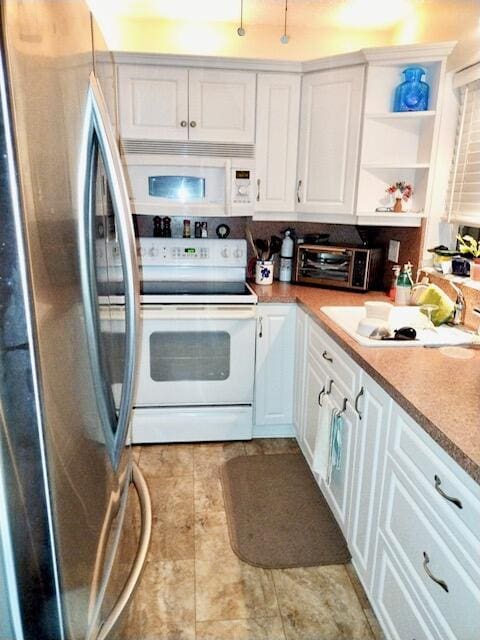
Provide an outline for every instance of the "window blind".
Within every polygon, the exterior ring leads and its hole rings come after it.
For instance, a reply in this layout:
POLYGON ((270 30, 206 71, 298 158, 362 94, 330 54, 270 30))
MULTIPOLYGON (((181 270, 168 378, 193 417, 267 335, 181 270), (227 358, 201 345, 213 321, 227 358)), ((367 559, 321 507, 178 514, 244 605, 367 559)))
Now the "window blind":
POLYGON ((456 135, 455 150, 447 195, 447 211, 450 220, 458 220, 473 221, 480 225, 480 78, 459 88, 461 100, 456 135))

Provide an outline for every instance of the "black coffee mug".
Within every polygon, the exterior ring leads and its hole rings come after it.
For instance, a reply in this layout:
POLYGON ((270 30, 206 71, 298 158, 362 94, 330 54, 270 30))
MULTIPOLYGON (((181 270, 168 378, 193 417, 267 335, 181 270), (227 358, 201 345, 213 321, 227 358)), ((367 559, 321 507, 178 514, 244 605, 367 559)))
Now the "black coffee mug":
POLYGON ((452 273, 455 275, 468 277, 470 274, 470 262, 466 258, 460 257, 454 257, 452 260, 452 273))

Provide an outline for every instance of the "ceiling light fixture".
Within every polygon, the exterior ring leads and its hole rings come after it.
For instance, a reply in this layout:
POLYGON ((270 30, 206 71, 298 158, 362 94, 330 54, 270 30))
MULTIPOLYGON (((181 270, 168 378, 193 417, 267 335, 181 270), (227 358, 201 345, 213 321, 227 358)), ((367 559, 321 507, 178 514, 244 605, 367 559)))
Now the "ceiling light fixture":
POLYGON ((246 32, 243 26, 243 0, 241 0, 240 15, 240 25, 237 30, 238 37, 239 36, 244 36, 246 32))
POLYGON ((285 5, 284 26, 284 32, 279 41, 283 44, 288 44, 289 40, 289 36, 287 34, 287 18, 288 4, 288 0, 285 0, 285 5))

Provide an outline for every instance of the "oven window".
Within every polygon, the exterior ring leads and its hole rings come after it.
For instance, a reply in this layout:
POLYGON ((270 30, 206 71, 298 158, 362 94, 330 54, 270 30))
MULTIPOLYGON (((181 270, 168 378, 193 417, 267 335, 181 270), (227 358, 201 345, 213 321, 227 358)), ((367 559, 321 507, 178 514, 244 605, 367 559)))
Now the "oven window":
POLYGON ((196 200, 205 200, 205 179, 200 177, 186 176, 178 176, 162 175, 160 176, 151 176, 148 178, 149 182, 149 195, 153 197, 167 198, 185 202, 196 200))
POLYGON ((155 332, 150 335, 150 375, 153 380, 158 382, 177 381, 219 381, 226 380, 230 374, 230 336, 228 332, 220 331, 202 332, 155 332))

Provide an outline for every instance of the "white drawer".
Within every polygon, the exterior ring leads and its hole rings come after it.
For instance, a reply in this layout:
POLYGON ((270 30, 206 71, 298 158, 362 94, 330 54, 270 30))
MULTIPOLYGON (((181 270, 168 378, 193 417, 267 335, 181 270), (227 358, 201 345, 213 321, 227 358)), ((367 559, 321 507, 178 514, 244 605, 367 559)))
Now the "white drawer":
POLYGON ((434 614, 436 622, 441 627, 443 640, 478 640, 480 636, 480 580, 474 580, 452 549, 451 539, 441 522, 418 492, 413 489, 397 468, 391 456, 387 455, 385 482, 385 490, 380 521, 381 531, 394 553, 411 577, 412 583, 416 583, 418 596, 434 614), (429 570, 436 579, 444 582, 449 592, 427 574, 429 570), (428 556, 428 566, 424 565, 428 556))
POLYGON ((455 537, 469 553, 476 565, 480 566, 480 486, 476 483, 402 410, 396 409, 389 447, 393 457, 422 493, 434 510, 442 513, 442 518, 455 533, 455 537), (446 495, 456 501, 448 500, 446 495), (444 492, 445 496, 441 495, 440 491, 444 492))
POLYGON ((350 400, 353 401, 359 391, 360 367, 328 336, 318 325, 315 321, 310 319, 309 342, 309 349, 313 350, 319 359, 319 363, 326 372, 329 377, 339 386, 350 400))
POLYGON ((404 573, 380 535, 377 550, 378 555, 374 588, 374 600, 376 613, 388 638, 392 640, 441 640, 441 636, 416 596, 415 590, 406 578, 404 573))

